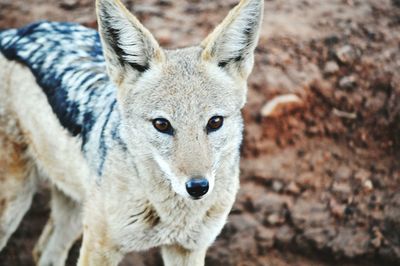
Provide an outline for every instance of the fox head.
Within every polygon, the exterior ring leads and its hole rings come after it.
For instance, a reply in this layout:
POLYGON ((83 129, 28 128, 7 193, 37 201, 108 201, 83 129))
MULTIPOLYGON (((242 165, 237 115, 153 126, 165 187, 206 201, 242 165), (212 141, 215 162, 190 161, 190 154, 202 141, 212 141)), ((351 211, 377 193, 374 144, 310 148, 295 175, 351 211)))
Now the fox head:
POLYGON ((154 163, 160 182, 168 182, 174 192, 186 198, 198 199, 212 192, 215 186, 221 185, 229 186, 229 177, 224 176, 222 169, 227 167, 238 168, 239 149, 242 138, 242 126, 241 109, 246 102, 247 79, 253 67, 254 51, 258 40, 263 11, 263 0, 242 0, 228 15, 223 21, 199 46, 175 50, 163 50, 151 34, 123 5, 119 0, 97 0, 97 12, 101 39, 109 76, 118 89, 117 100, 122 116, 122 124, 126 135, 130 136, 127 144, 134 150, 139 146, 138 156, 142 156, 145 161, 154 163))

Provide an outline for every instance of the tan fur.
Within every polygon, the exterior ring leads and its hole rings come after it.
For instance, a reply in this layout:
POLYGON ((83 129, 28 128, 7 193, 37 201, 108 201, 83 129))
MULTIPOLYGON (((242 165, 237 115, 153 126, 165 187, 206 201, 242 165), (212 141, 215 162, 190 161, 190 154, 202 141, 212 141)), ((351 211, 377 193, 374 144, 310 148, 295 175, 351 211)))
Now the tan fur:
MULTIPOLYGON (((0 79, 3 81, 0 85, 0 100, 3 104, 0 105, 0 251, 5 245, 7 240, 16 229, 23 216, 29 207, 33 194, 36 189, 36 175, 33 163, 27 152, 27 141, 23 136, 15 115, 12 111, 9 104, 6 100, 8 95, 4 94, 4 89, 10 87, 10 76, 12 68, 4 68, 0 75, 0 79)), ((2 57, 0 54, 0 66, 2 57)))
MULTIPOLYGON (((258 38, 263 8, 263 0, 243 0, 200 46, 170 51, 161 49, 154 37, 118 0, 97 0, 99 28, 109 75, 117 88, 118 109, 121 114, 121 136, 127 144, 128 154, 115 145, 109 148, 101 179, 83 154, 80 139, 72 136, 60 124, 45 95, 28 68, 18 63, 9 61, 0 55, 0 102, 0 250, 14 231, 30 204, 38 179, 47 180, 52 186, 51 216, 34 250, 34 256, 38 265, 64 265, 70 247, 83 231, 83 241, 78 265, 117 265, 127 252, 161 246, 165 265, 203 266, 206 251, 223 227, 239 187, 239 147, 242 137, 242 120, 240 110, 246 101, 247 79, 253 64, 253 54, 258 38), (211 185, 207 194, 199 200, 192 199, 185 188, 185 183, 194 176, 205 177, 211 185), (155 130, 150 121, 158 117, 166 117, 176 130, 175 136, 166 136, 155 130), (209 119, 216 115, 225 117, 223 126, 218 132, 206 133, 205 128, 209 119), (110 25, 117 27, 120 38, 116 43, 108 32, 110 25), (113 44, 117 43, 124 55, 118 55, 113 44), (145 67, 147 71, 138 71, 134 65, 145 67)), ((96 154, 96 146, 91 145, 87 152, 96 154)))

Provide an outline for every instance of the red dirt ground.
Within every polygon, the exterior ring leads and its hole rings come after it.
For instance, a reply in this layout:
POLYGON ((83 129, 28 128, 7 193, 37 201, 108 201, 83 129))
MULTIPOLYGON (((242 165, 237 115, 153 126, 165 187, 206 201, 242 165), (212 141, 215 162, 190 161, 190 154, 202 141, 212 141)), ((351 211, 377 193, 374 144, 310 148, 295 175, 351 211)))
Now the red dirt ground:
MULTIPOLYGON (((242 266, 275 265, 400 265, 400 170, 399 159, 400 129, 400 0, 332 0, 328 1, 308 0, 265 0, 265 19, 256 58, 255 68, 250 80, 248 103, 243 112, 246 124, 242 161, 241 190, 227 225, 208 253, 206 265, 238 265, 242 266), (302 103, 288 106, 279 112, 266 117, 261 114, 261 109, 270 100, 282 94, 295 94, 301 98, 302 103)), ((175 0, 123 1, 155 35, 164 47, 173 48, 195 44, 201 41, 237 1, 175 0)), ((17 27, 39 19, 73 21, 96 28, 93 1, 88 0, 69 0, 53 1, 37 0, 0 0, 0 28, 17 27)), ((35 198, 33 207, 5 249, 0 254, 0 265, 32 265, 31 249, 38 237, 48 215, 48 192, 44 188, 35 198)), ((158 251, 154 250, 141 254, 131 254, 124 260, 123 265, 162 265, 158 251)), ((69 255, 69 266, 76 261, 79 243, 69 255)))

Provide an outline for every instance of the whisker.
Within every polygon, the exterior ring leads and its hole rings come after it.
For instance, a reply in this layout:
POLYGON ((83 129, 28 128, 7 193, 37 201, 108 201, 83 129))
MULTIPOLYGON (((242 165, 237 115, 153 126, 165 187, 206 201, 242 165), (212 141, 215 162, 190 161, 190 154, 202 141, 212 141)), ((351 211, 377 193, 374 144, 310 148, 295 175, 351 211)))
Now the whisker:
POLYGON ((142 214, 146 212, 147 211, 146 207, 144 210, 138 213, 134 214, 130 216, 129 217, 129 218, 133 218, 142 214))

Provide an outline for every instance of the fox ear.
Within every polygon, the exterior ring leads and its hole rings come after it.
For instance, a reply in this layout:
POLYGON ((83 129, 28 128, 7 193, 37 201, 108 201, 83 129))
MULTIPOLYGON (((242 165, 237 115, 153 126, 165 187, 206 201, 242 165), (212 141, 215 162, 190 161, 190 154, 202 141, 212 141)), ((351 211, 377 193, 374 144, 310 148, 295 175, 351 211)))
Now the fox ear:
POLYGON ((203 60, 210 61, 225 69, 229 74, 237 76, 238 73, 243 79, 247 79, 252 69, 254 61, 254 51, 258 41, 260 28, 263 15, 263 0, 241 0, 239 4, 234 8, 217 28, 203 41, 201 45, 204 49, 202 55, 203 60))
POLYGON ((132 15, 119 0, 97 0, 97 15, 100 35, 103 46, 103 50, 106 61, 109 74, 112 80, 119 86, 127 78, 134 82, 141 74, 149 69, 154 63, 159 63, 163 60, 164 56, 163 52, 156 40, 146 28, 139 22, 137 18, 132 15))

